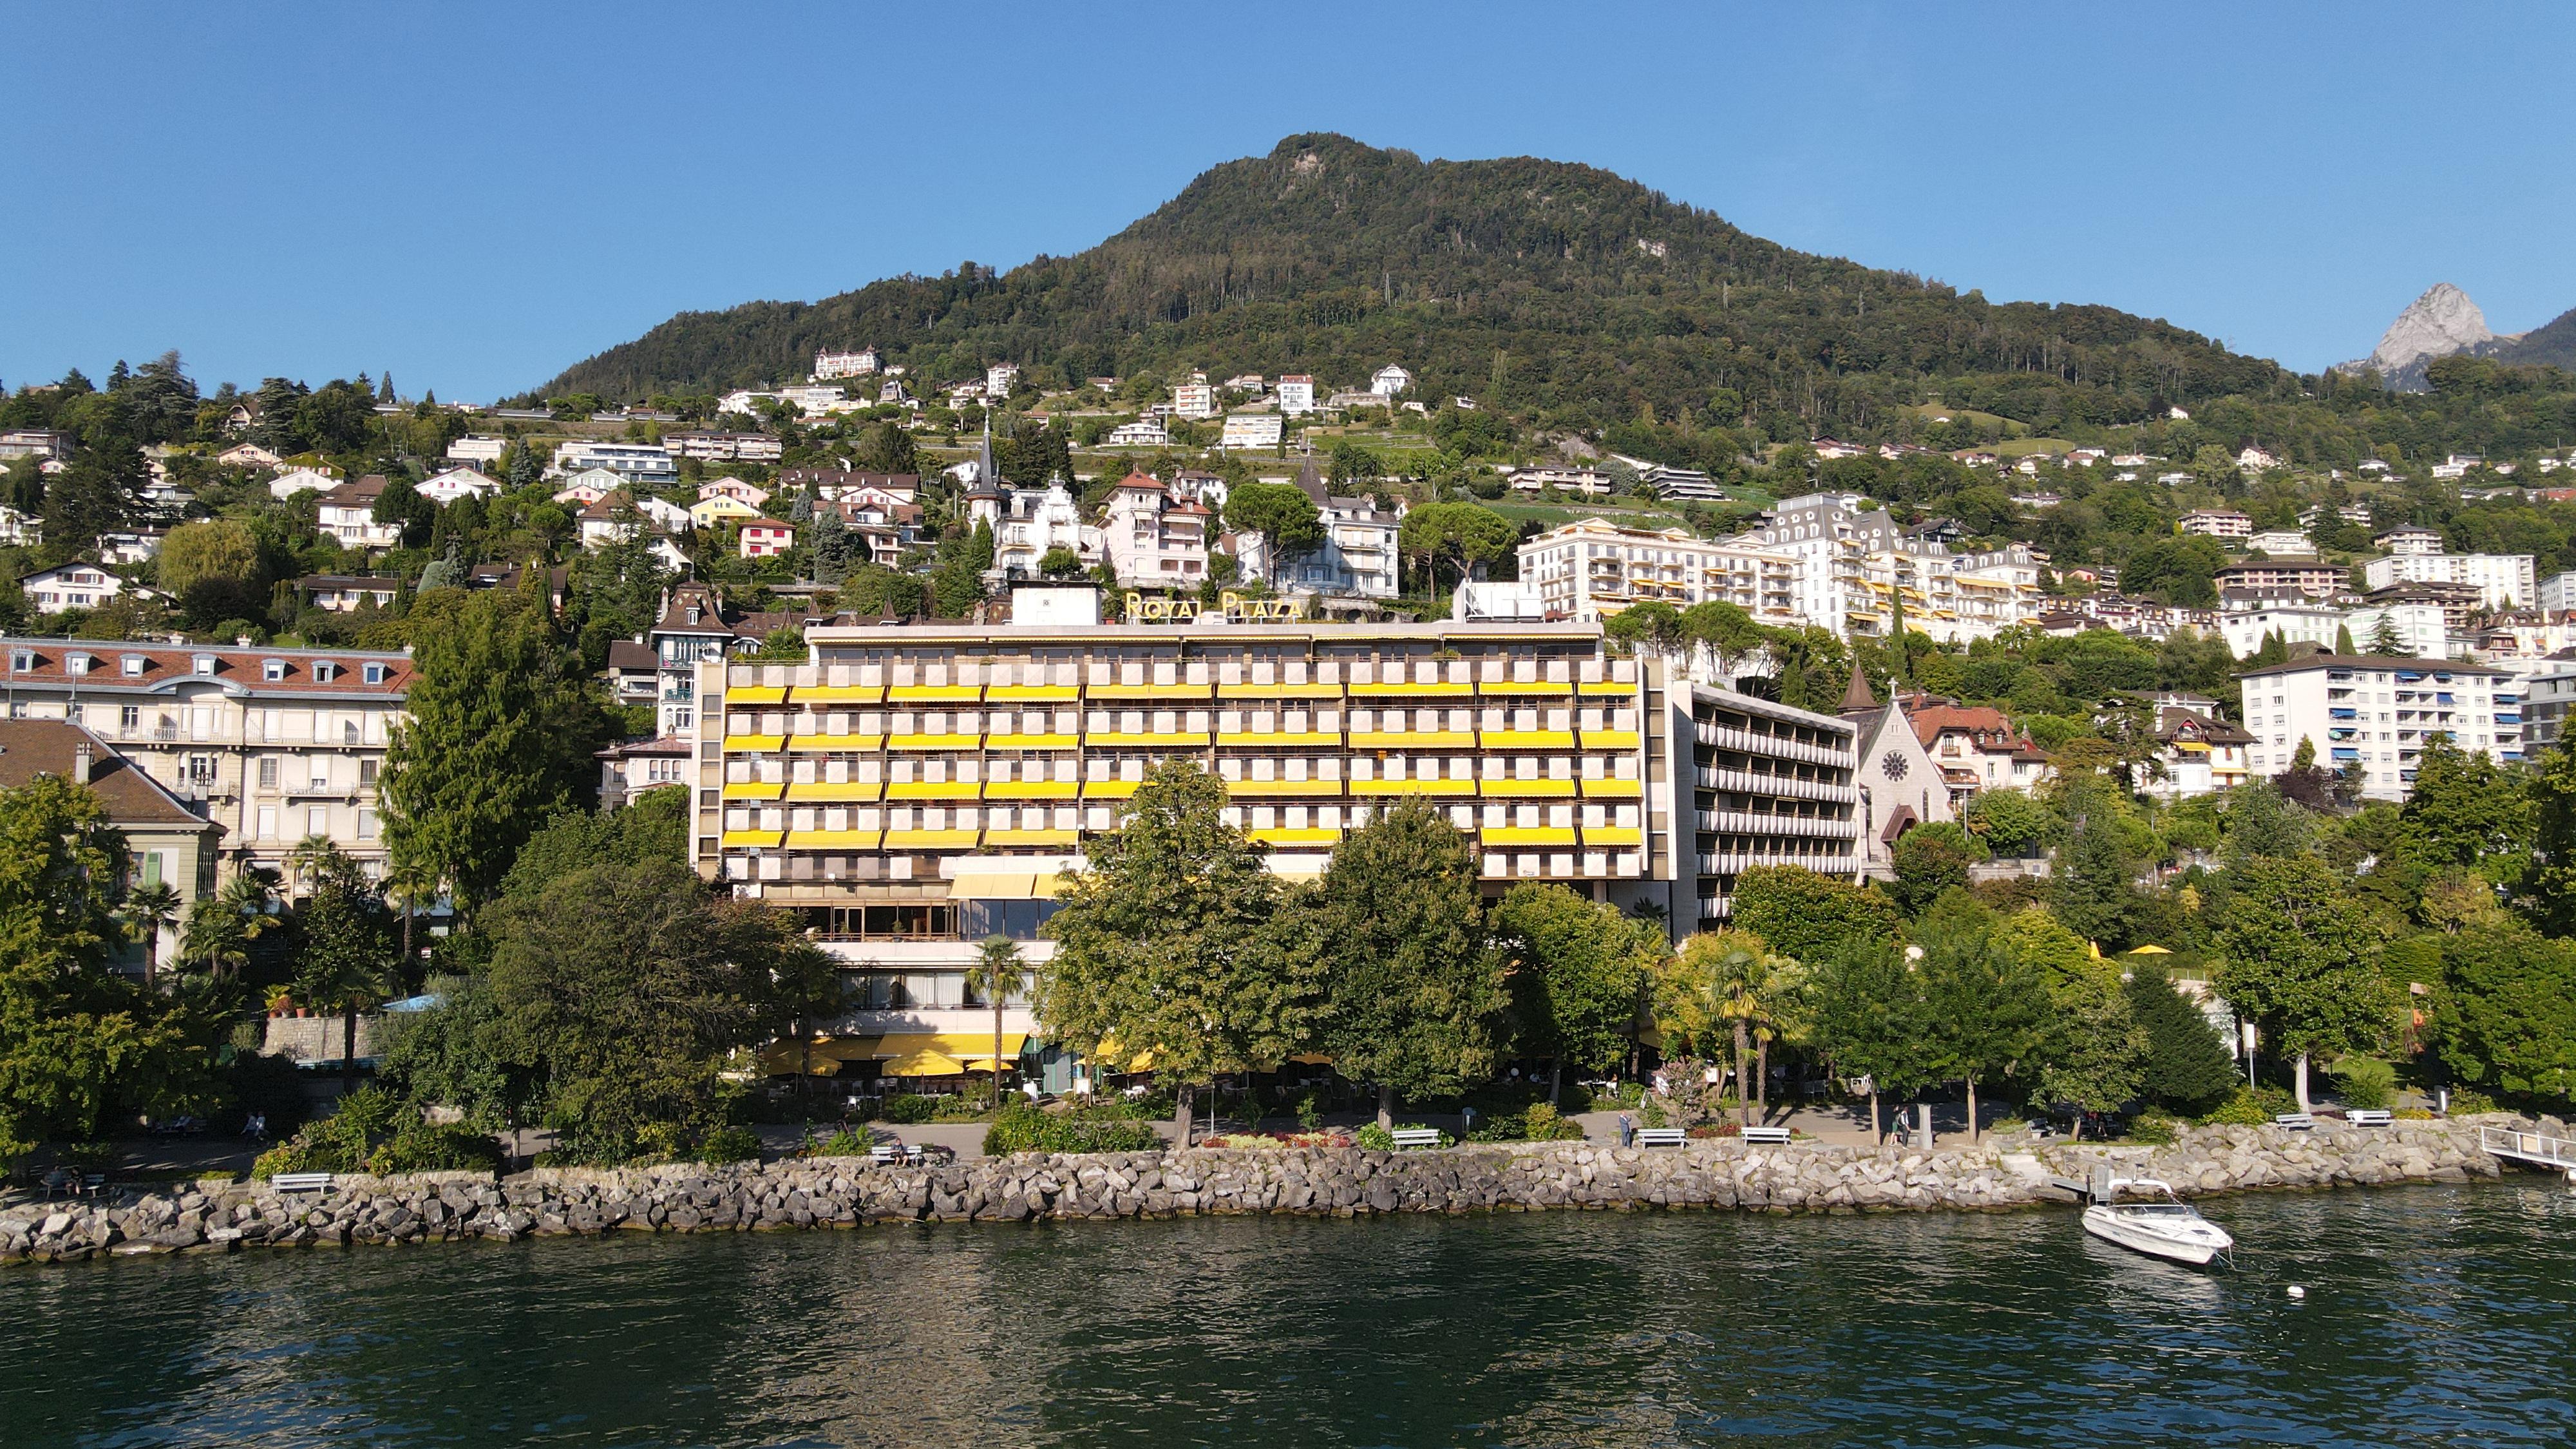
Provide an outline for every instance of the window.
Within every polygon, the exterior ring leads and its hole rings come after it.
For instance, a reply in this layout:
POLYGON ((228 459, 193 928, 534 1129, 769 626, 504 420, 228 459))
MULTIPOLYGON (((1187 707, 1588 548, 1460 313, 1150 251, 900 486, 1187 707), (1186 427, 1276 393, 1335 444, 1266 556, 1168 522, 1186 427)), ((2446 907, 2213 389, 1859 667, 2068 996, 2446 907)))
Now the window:
POLYGON ((372 685, 383 684, 389 675, 387 665, 381 662, 369 662, 362 667, 362 678, 364 683, 372 685))
POLYGON ((329 816, 327 807, 316 806, 306 809, 306 835, 311 836, 318 835, 327 837, 329 833, 329 816))
POLYGON ((318 682, 328 682, 336 678, 339 671, 338 665, 332 661, 325 660, 317 662, 311 666, 312 677, 318 682))
POLYGON ((138 678, 143 675, 146 663, 145 657, 138 655, 125 655, 121 662, 123 675, 128 678, 138 678))
POLYGON ((372 758, 360 760, 359 773, 359 782, 362 787, 372 787, 377 783, 379 766, 379 760, 372 758))
POLYGON ((277 836, 278 812, 275 806, 263 806, 257 812, 257 837, 264 840, 274 840, 277 836))
POLYGON ((356 838, 362 841, 374 840, 377 836, 377 815, 373 809, 361 808, 357 814, 356 838))
POLYGON ((279 659, 269 659, 262 662, 262 676, 264 681, 283 681, 286 677, 286 662, 279 659))
POLYGON ((141 711, 139 706, 128 705, 120 707, 119 723, 121 732, 131 733, 140 727, 141 719, 141 711))
POLYGON ((12 672, 31 672, 37 668, 37 658, 33 650, 18 649, 11 652, 10 667, 12 672))
POLYGON ((360 726, 355 719, 343 720, 343 744, 353 746, 361 744, 361 731, 360 726))
POLYGON ((66 671, 73 676, 83 676, 89 673, 93 658, 90 654, 74 652, 65 656, 66 671))
POLYGON ((217 660, 215 656, 207 654, 192 655, 192 673, 202 676, 211 676, 216 672, 217 660))
POLYGON ((262 789, 277 789, 279 775, 277 757, 265 756, 258 761, 258 784, 262 789))
POLYGON ((215 782, 217 775, 216 757, 210 754, 193 754, 188 757, 186 768, 186 779, 191 785, 210 786, 215 782))

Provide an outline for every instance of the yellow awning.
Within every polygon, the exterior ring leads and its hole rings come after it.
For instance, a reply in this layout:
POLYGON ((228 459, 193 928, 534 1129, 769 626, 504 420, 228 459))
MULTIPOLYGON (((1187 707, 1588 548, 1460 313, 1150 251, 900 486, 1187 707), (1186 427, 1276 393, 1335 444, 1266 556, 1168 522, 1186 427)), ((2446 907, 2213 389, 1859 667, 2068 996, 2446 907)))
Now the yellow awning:
POLYGON ((966 1069, 964 1065, 955 1059, 934 1051, 924 1050, 884 1063, 883 1074, 889 1077, 939 1077, 963 1075, 966 1069))
POLYGON ((1289 1061, 1300 1064, 1311 1065, 1331 1065, 1334 1059, 1330 1055, 1318 1053, 1301 1053, 1290 1057, 1289 1061))
MULTIPOLYGON (((867 1054, 879 1059, 894 1060, 921 1053, 930 1053, 970 1062, 990 1062, 995 1040, 990 1032, 964 1031, 960 1032, 890 1034, 877 1039, 867 1054)), ((1026 1045, 1027 1033, 1006 1031, 1000 1035, 1003 1058, 1006 1063, 1017 1061, 1026 1045)))
POLYGON ((2123 954, 2148 954, 2153 955, 2174 954, 2171 950, 2158 945, 2149 944, 2133 948, 2123 954))

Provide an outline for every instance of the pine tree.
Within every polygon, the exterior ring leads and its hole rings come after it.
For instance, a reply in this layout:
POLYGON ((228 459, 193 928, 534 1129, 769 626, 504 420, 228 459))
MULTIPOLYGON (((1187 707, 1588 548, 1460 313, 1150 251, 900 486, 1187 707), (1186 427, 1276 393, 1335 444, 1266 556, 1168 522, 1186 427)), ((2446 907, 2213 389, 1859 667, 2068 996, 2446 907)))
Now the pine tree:
POLYGON ((2124 991, 2132 1015, 2145 1033, 2147 1045, 2139 1089, 2151 1100, 2172 1110, 2203 1112, 2232 1093, 2238 1080, 2233 1059, 2206 1015, 2180 993, 2163 971, 2151 968, 2133 971, 2124 991))

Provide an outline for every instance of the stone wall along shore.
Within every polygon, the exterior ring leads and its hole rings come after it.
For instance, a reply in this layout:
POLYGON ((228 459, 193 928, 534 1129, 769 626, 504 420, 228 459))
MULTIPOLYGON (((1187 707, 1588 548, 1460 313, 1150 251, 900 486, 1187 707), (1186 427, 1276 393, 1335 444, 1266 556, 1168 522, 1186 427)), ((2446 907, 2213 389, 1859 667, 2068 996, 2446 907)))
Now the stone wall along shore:
POLYGON ((2003 1210, 2069 1200, 2051 1176, 2083 1180, 2106 1155, 2129 1176, 2164 1177, 2186 1196, 2245 1190, 2463 1181, 2499 1175, 2500 1163, 2479 1150, 2475 1124, 2453 1120, 2356 1129, 2327 1121, 2310 1133, 2246 1127, 2184 1128, 2175 1144, 2157 1148, 2001 1141, 1928 1150, 1801 1143, 1767 1148, 1729 1139, 1695 1139, 1683 1148, 1618 1148, 1581 1143, 1501 1144, 1402 1154, 1349 1150, 1198 1149, 1078 1156, 1028 1154, 943 1166, 890 1166, 849 1157, 620 1169, 539 1169, 502 1178, 466 1172, 339 1178, 328 1192, 281 1194, 264 1182, 205 1179, 184 1190, 87 1202, 21 1203, 0 1211, 0 1262, 55 1262, 179 1252, 607 1234, 849 1227, 881 1223, 1274 1214, 1337 1217, 1562 1209, 1704 1208, 1780 1212, 2003 1210))

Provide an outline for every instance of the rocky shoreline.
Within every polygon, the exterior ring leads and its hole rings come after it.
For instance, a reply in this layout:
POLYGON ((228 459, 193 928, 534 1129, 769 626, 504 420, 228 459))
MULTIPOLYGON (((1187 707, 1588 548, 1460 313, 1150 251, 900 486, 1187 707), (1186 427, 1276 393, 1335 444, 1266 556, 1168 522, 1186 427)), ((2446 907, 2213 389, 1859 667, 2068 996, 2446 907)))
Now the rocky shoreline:
POLYGON ((842 1228, 885 1223, 1136 1218, 1261 1214, 1327 1216, 1553 1210, 1716 1209, 1791 1213, 2016 1209, 2072 1200, 2051 1179, 2083 1179, 2106 1156, 2130 1176, 2163 1177, 2185 1196, 2252 1190, 2456 1182, 2499 1176, 2500 1163, 2479 1149, 2475 1123, 2450 1120, 2357 1129, 2328 1121, 2312 1132, 2240 1127, 2185 1128, 2170 1147, 2002 1142, 1926 1150, 1797 1142, 1783 1148, 1704 1138, 1681 1148, 1618 1148, 1581 1143, 1499 1144, 1400 1154, 1344 1149, 1197 1149, 1081 1156, 1020 1155, 947 1166, 893 1166, 848 1157, 622 1169, 539 1169, 502 1178, 466 1172, 339 1178, 327 1192, 280 1193, 264 1182, 206 1179, 185 1190, 71 1203, 22 1203, 0 1210, 0 1263, 56 1262, 183 1252, 607 1234, 842 1228))

